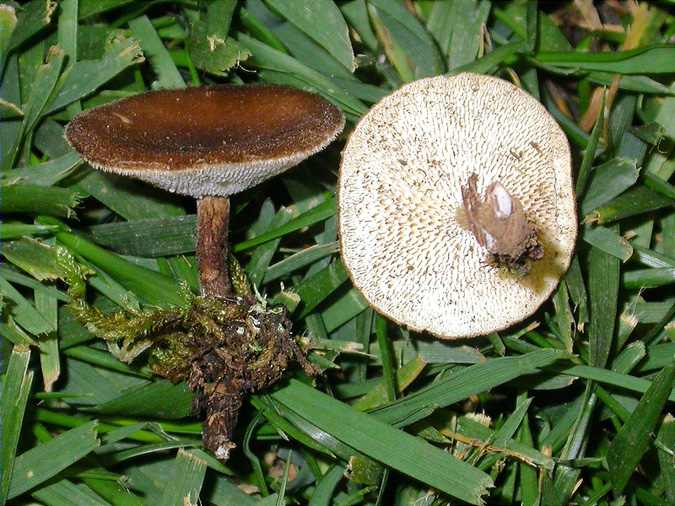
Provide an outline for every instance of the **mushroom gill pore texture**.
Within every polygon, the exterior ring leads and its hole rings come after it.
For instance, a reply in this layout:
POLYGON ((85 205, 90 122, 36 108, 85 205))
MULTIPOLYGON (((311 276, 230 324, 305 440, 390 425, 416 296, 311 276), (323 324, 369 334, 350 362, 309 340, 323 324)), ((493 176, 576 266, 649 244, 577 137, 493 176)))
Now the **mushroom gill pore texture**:
POLYGON ((344 149, 338 187, 338 211, 341 254, 354 284, 376 310, 416 331, 427 331, 441 338, 472 337, 503 329, 531 315, 550 295, 570 263, 577 231, 569 145, 559 126, 539 102, 512 84, 498 78, 465 73, 453 77, 439 76, 410 83, 380 101, 358 124, 344 149), (479 244, 467 223, 461 192, 473 174, 479 194, 497 181, 518 201, 537 234, 544 256, 533 262, 527 275, 518 275, 488 263, 488 251, 479 244))

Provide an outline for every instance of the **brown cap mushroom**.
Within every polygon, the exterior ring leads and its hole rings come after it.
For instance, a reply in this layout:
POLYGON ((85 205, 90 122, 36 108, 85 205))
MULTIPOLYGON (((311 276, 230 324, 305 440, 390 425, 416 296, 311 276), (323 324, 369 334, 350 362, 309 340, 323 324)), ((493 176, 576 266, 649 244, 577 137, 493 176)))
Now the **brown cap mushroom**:
POLYGON ((571 174, 570 150, 564 133, 542 105, 524 91, 501 79, 465 73, 453 77, 441 76, 412 82, 382 100, 358 123, 343 152, 338 189, 338 216, 342 257, 353 282, 375 309, 412 329, 429 332, 443 338, 473 337, 504 329, 532 314, 551 294, 570 262, 578 229, 571 174))
POLYGON ((88 110, 76 116, 66 128, 66 139, 81 156, 95 168, 140 179, 167 190, 198 198, 198 238, 197 253, 203 294, 221 296, 230 295, 231 289, 226 260, 229 196, 242 191, 284 171, 327 146, 342 131, 344 118, 340 110, 319 96, 289 87, 275 86, 222 86, 153 91, 88 110))

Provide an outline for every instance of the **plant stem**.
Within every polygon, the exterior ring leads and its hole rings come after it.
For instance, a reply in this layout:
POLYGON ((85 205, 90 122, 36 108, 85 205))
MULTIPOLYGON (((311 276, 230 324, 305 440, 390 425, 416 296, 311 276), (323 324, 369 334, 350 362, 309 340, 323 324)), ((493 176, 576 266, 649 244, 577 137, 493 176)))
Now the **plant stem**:
POLYGON ((227 297, 232 295, 232 287, 229 275, 227 262, 228 250, 228 232, 230 205, 229 197, 209 197, 199 199, 197 205, 198 224, 197 253, 199 267, 201 291, 202 295, 209 295, 219 297, 227 297))

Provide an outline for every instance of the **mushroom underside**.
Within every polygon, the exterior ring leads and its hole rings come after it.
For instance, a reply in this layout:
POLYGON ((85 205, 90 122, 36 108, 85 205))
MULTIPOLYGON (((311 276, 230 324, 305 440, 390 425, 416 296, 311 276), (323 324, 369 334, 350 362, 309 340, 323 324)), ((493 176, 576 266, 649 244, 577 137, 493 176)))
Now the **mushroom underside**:
POLYGON ((343 152, 338 189, 338 217, 341 254, 352 281, 372 307, 398 323, 443 338, 469 338, 504 329, 531 315, 552 293, 569 264, 573 252, 577 229, 569 147, 564 133, 539 102, 521 90, 498 78, 467 74, 452 77, 442 76, 412 82, 383 99, 361 119, 343 152))

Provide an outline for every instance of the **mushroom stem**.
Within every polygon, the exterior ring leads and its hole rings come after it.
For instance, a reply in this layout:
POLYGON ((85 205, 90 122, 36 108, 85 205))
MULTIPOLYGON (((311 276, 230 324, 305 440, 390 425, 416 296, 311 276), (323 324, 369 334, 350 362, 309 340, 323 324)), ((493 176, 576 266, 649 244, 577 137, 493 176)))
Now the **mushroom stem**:
POLYGON ((197 217, 198 221, 197 234, 197 257, 199 266, 201 294, 219 297, 226 297, 231 296, 233 292, 228 267, 228 233, 230 204, 229 197, 216 197, 208 196, 199 199, 197 205, 197 217))

